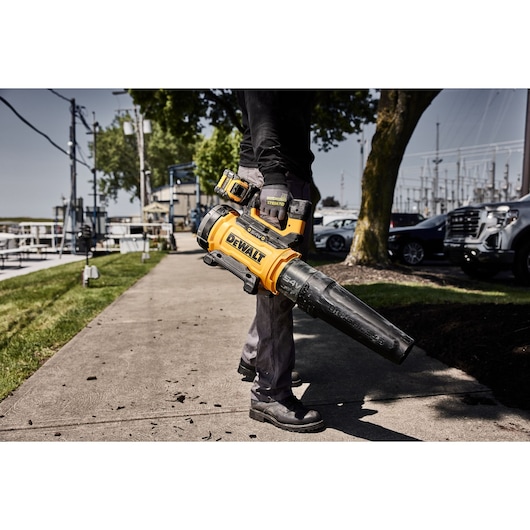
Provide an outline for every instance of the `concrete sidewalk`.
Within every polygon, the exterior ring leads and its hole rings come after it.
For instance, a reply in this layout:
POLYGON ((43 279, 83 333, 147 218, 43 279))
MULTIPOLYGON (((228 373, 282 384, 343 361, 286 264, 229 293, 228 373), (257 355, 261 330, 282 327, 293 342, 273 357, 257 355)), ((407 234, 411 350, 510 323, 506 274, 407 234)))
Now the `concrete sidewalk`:
POLYGON ((52 252, 40 254, 33 254, 28 257, 24 257, 20 263, 18 258, 5 261, 5 267, 0 269, 0 281, 24 275, 41 270, 72 262, 86 261, 85 255, 75 255, 66 253, 62 254, 52 252))
POLYGON ((305 383, 293 391, 306 403, 320 411, 328 427, 324 432, 307 434, 290 433, 249 419, 250 383, 242 381, 236 370, 244 339, 253 314, 255 298, 243 292, 242 283, 227 271, 202 264, 203 253, 190 233, 177 237, 178 249, 112 304, 0 405, 0 440, 7 441, 418 441, 530 441, 530 412, 507 408, 496 402, 489 390, 461 371, 446 367, 416 347, 402 366, 394 365, 327 325, 295 309, 295 326, 298 352, 297 367, 305 383))

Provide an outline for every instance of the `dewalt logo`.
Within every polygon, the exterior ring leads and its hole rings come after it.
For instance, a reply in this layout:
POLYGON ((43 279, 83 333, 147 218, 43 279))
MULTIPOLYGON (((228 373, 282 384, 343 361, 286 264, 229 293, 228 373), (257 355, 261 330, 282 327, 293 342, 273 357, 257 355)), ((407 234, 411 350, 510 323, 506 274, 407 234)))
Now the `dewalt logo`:
POLYGON ((254 247, 247 242, 231 233, 226 237, 226 242, 235 248, 243 254, 247 256, 254 261, 259 264, 265 256, 265 254, 254 247))

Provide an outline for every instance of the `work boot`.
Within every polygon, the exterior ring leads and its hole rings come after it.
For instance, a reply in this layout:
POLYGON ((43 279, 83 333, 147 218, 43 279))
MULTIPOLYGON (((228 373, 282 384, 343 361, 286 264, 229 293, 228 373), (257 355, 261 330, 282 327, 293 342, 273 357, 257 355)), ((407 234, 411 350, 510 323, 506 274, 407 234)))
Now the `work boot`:
MULTIPOLYGON (((253 381, 256 375, 256 371, 255 367, 249 364, 242 359, 240 361, 237 372, 245 377, 242 379, 245 381, 253 381)), ((302 380, 300 374, 296 371, 292 371, 291 376, 291 386, 296 387, 301 386, 302 380)))
POLYGON ((321 431, 325 429, 325 425, 318 411, 308 409, 293 395, 278 401, 263 402, 255 400, 251 400, 251 405, 249 413, 250 418, 262 422, 267 422, 281 429, 293 432, 307 433, 321 431))

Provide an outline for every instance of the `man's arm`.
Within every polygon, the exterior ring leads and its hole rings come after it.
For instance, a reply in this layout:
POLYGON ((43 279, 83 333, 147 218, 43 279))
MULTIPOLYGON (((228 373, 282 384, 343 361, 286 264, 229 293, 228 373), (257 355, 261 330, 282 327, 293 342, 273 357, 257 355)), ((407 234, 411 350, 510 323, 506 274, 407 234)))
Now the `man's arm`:
POLYGON ((280 97, 280 91, 270 90, 247 90, 242 93, 242 105, 247 116, 255 159, 264 178, 265 185, 286 185, 286 174, 288 170, 286 163, 286 156, 282 147, 281 133, 282 107, 280 97))

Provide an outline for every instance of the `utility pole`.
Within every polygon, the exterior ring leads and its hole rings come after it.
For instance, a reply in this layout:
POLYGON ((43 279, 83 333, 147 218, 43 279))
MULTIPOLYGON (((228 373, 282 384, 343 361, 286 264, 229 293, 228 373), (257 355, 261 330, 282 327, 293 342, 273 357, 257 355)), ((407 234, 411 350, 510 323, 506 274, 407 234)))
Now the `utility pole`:
MULTIPOLYGON (((148 134, 152 133, 150 120, 144 119, 144 117, 138 110, 138 108, 135 104, 134 109, 134 125, 127 121, 123 122, 124 134, 128 135, 136 134, 140 168, 139 174, 140 200, 140 218, 142 223, 144 223, 144 208, 147 204, 146 191, 150 192, 151 190, 149 183, 146 183, 147 172, 145 168, 145 157, 144 134, 148 134)), ((115 95, 127 94, 127 91, 123 90, 124 91, 113 91, 112 94, 115 95)))
POLYGON ((520 194, 521 197, 529 193, 530 193, 530 89, 528 89, 527 94, 527 106, 526 113, 525 132, 524 145, 523 168, 522 182, 520 194))
POLYGON ((493 154, 493 158, 491 167, 490 178, 490 183, 488 187, 489 187, 490 191, 490 201, 494 203, 496 199, 495 195, 496 189, 495 190, 496 168, 496 149, 495 149, 493 154))
POLYGON ((143 120, 143 116, 139 115, 136 105, 134 109, 137 137, 139 158, 140 170, 140 192, 141 214, 141 222, 143 223, 145 219, 144 208, 147 204, 146 197, 145 168, 145 152, 144 141, 143 120))
POLYGON ((438 165, 443 161, 439 157, 439 124, 437 121, 436 126, 436 157, 433 161, 434 165, 435 165, 434 170, 433 196, 434 205, 433 206, 434 214, 438 213, 437 203, 438 205, 439 182, 439 178, 438 165))
POLYGON ((342 170, 341 174, 340 189, 340 204, 341 208, 344 208, 344 173, 342 170))
MULTIPOLYGON (((456 207, 461 206, 459 191, 460 187, 461 171, 461 161, 460 148, 458 151, 457 165, 456 186, 456 207)), ((454 201, 453 203, 453 207, 455 207, 454 201)))
POLYGON ((95 118, 95 114, 93 111, 93 124, 92 128, 93 140, 93 202, 93 235, 94 239, 93 243, 95 248, 97 241, 97 232, 98 228, 97 221, 97 160, 96 156, 97 154, 97 130, 99 125, 95 118))
POLYGON ((362 182, 364 170, 364 147, 365 143, 364 132, 364 128, 361 128, 361 138, 357 140, 360 144, 360 160, 359 183, 359 212, 361 207, 362 201, 362 182))
POLYGON ((134 125, 127 121, 124 122, 124 132, 127 136, 136 133, 140 169, 139 173, 140 195, 140 214, 141 222, 144 223, 144 208, 147 204, 146 195, 147 188, 146 183, 145 154, 145 142, 144 135, 151 133, 151 125, 150 120, 144 120, 143 115, 137 111, 138 109, 135 105, 134 110, 134 125))
POLYGON ((505 164, 504 179, 503 187, 504 195, 504 200, 507 201, 510 199, 510 195, 509 174, 509 164, 507 163, 505 164))
POLYGON ((72 254, 76 254, 76 230, 77 218, 76 173, 76 106, 75 99, 70 99, 71 107, 71 121, 70 132, 69 151, 71 167, 71 183, 70 202, 71 236, 71 250, 72 254))

